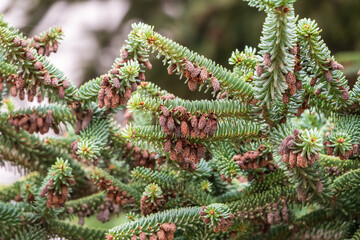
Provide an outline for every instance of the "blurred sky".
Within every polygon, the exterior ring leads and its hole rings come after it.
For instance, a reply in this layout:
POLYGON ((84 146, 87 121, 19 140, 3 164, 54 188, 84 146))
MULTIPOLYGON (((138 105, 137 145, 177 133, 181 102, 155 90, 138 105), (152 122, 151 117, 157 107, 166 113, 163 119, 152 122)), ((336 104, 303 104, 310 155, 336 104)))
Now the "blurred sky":
POLYGON ((25 12, 37 2, 33 0, 25 1, 0 0, 0 12, 10 9, 4 13, 5 20, 17 28, 25 29, 30 27, 34 30, 30 31, 31 36, 41 32, 53 26, 62 26, 65 35, 61 43, 59 52, 50 56, 50 61, 61 70, 77 85, 79 85, 84 73, 86 64, 96 58, 100 58, 100 61, 104 66, 98 66, 102 70, 105 65, 109 69, 115 57, 119 55, 119 49, 122 44, 116 35, 112 43, 105 52, 99 52, 97 41, 94 34, 90 34, 95 31, 111 31, 115 29, 126 13, 129 7, 129 2, 125 0, 99 1, 92 1, 69 3, 65 1, 58 1, 49 8, 43 15, 37 26, 31 26, 27 25, 30 16, 25 12))

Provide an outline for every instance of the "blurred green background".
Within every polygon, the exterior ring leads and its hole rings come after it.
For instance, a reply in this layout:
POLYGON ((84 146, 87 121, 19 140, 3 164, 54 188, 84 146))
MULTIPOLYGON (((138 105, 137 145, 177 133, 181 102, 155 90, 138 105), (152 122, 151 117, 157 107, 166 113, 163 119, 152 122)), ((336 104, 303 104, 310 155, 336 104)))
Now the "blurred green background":
MULTIPOLYGON (((85 71, 72 80, 79 84, 109 70, 112 60, 119 55, 119 49, 124 42, 129 31, 131 23, 141 21, 155 26, 155 30, 223 65, 228 67, 228 59, 233 49, 242 50, 245 45, 257 47, 259 41, 265 14, 254 8, 249 7, 246 2, 239 0, 199 0, 195 1, 177 0, 164 0, 100 1, 101 7, 94 11, 88 7, 92 4, 99 3, 99 1, 70 1, 28 0, 26 5, 23 0, 2 0, 8 3, 4 3, 3 12, 5 16, 20 7, 24 8, 22 15, 27 17, 19 27, 30 36, 40 30, 46 30, 50 23, 61 26, 64 18, 71 18, 78 8, 82 15, 86 15, 82 21, 99 22, 117 15, 116 10, 121 11, 121 16, 111 21, 111 28, 95 28, 90 25, 83 26, 87 28, 87 36, 92 35, 94 47, 86 47, 86 51, 97 50, 92 58, 86 58, 79 71, 85 71), (76 8, 70 15, 67 9, 76 8), (104 64, 104 52, 108 55, 104 64), (51 11, 53 18, 47 16, 51 11), (109 53, 109 46, 113 47, 109 53), (62 13, 59 18, 59 11, 62 13)), ((315 19, 323 30, 322 36, 330 49, 344 66, 349 80, 353 83, 360 65, 360 0, 299 0, 295 5, 295 9, 300 18, 310 18, 315 19)), ((207 97, 201 94, 191 94, 185 85, 178 81, 176 76, 168 76, 160 61, 153 61, 154 69, 147 74, 148 79, 181 97, 190 99, 207 97)), ((69 26, 63 26, 65 34, 70 34, 69 26)), ((81 48, 78 52, 72 50, 72 54, 80 54, 81 48)), ((72 23, 76 25, 76 18, 72 23)), ((72 58, 67 55, 63 58, 72 58)), ((63 51, 60 46, 59 52, 63 51)))

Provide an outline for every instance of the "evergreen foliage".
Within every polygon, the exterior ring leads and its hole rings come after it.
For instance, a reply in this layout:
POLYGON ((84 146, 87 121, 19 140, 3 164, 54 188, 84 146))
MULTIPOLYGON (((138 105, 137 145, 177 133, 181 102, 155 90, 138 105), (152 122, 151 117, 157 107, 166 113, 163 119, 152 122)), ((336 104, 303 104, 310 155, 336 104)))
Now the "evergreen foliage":
POLYGON ((297 18, 293 5, 296 0, 247 0, 249 5, 265 11, 266 17, 258 49, 247 46, 243 51, 235 50, 228 60, 233 69, 229 70, 154 31, 152 26, 141 23, 133 24, 125 44, 108 72, 87 82, 78 88, 46 58, 57 51, 63 35, 62 28, 55 27, 29 38, 0 18, 0 81, 1 101, 0 124, 0 163, 6 163, 31 173, 13 185, 0 188, 0 239, 48 239, 52 237, 71 239, 143 240, 194 239, 359 239, 359 203, 360 155, 359 82, 350 90, 343 72, 343 66, 336 62, 320 35, 321 31, 314 20, 297 18), (152 67, 152 54, 163 61, 169 75, 178 75, 192 91, 212 91, 214 99, 191 101, 179 98, 148 81, 146 74, 152 67), (110 229, 84 227, 85 218, 96 214, 100 222, 108 222, 111 214, 127 213, 127 222, 110 229), (16 110, 9 95, 24 101, 43 100, 48 97, 50 104, 16 110), (121 125, 116 122, 115 115, 124 110, 126 119, 121 125), (41 136, 52 130, 58 137, 41 136), (77 225, 69 221, 76 216, 79 220, 77 225))

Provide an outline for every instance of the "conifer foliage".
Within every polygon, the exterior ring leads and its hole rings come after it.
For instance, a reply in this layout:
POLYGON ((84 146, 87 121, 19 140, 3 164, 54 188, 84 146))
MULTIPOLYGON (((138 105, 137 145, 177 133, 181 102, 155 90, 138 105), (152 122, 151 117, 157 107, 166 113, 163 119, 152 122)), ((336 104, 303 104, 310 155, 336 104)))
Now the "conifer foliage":
POLYGON ((266 16, 258 49, 247 46, 243 51, 235 50, 229 58, 232 71, 154 31, 153 27, 142 23, 133 24, 125 44, 108 72, 78 87, 46 58, 61 50, 62 28, 55 27, 32 37, 25 36, 0 17, 0 81, 1 101, 0 124, 0 161, 30 172, 25 178, 9 186, 0 188, 0 239, 29 239, 38 240, 56 237, 68 239, 146 240, 227 239, 359 239, 360 133, 359 98, 360 76, 352 91, 348 86, 341 64, 336 61, 320 36, 321 31, 314 20, 298 18, 293 7, 295 0, 246 0, 250 5, 266 12, 266 16), (145 75, 157 62, 154 56, 162 60, 172 82, 177 74, 191 91, 211 91, 214 99, 191 101, 179 98, 153 84, 145 75), (127 221, 110 229, 87 227, 87 218, 93 215, 102 223, 109 221, 114 214, 127 214, 127 221), (26 101, 39 101, 39 106, 16 110, 10 96, 26 101), (114 114, 125 110, 126 121, 121 123, 114 120, 114 114), (78 216, 78 225, 69 220, 78 216), (48 131, 55 133, 56 137, 49 137, 48 131))

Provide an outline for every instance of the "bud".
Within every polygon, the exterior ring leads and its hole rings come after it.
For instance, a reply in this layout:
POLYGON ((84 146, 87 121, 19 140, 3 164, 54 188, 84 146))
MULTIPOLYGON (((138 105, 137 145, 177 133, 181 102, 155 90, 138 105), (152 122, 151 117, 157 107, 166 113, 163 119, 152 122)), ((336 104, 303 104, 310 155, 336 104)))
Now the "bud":
POLYGON ((166 240, 167 238, 166 239, 166 235, 164 231, 165 230, 160 229, 162 230, 160 230, 157 232, 157 236, 159 240, 166 240))
POLYGON ((161 110, 163 115, 166 117, 168 117, 170 113, 169 112, 168 108, 164 106, 161 106, 160 109, 161 110))
POLYGON ((164 148, 165 153, 166 152, 170 152, 171 148, 171 141, 169 138, 166 142, 164 142, 163 146, 164 148))
POLYGON ((34 69, 37 71, 39 71, 43 69, 43 64, 39 61, 38 61, 34 63, 34 69))
POLYGON ((347 89, 344 89, 341 94, 342 98, 346 101, 349 100, 349 93, 347 89))
POLYGON ((191 126, 194 127, 198 125, 198 121, 196 116, 194 115, 192 116, 191 117, 191 126))
POLYGON ((189 158, 191 162, 197 162, 197 154, 195 149, 191 149, 190 151, 190 155, 189 158))
POLYGON ((55 77, 51 79, 51 83, 53 87, 57 87, 58 85, 58 79, 55 77))
POLYGON ((163 127, 164 126, 166 125, 166 121, 167 121, 166 117, 164 115, 160 115, 159 118, 159 125, 163 127))
POLYGON ((289 163, 289 155, 285 153, 281 155, 282 159, 282 162, 287 163, 285 164, 289 163))
POLYGON ((315 78, 312 78, 310 82, 310 86, 313 87, 315 86, 317 82, 317 78, 313 77, 315 78))
POLYGON ((177 141, 175 147, 175 152, 178 154, 182 152, 183 144, 182 145, 182 140, 180 139, 178 140, 177 141))
POLYGON ((68 80, 66 79, 65 78, 62 82, 62 86, 66 89, 70 87, 70 84, 68 80))
POLYGON ((335 61, 336 60, 331 60, 330 63, 332 69, 335 70, 344 70, 344 67, 340 64, 335 61))
POLYGON ((297 155, 297 166, 300 167, 304 168, 307 167, 307 162, 305 157, 301 155, 303 154, 299 153, 297 155))
POLYGON ((113 86, 118 89, 119 87, 120 89, 120 82, 119 78, 115 77, 114 79, 113 77, 113 86))
POLYGON ((203 129, 205 127, 206 123, 206 117, 203 115, 202 115, 199 120, 198 125, 198 129, 203 129))
POLYGON ((175 127, 175 123, 173 118, 170 116, 169 116, 167 120, 167 126, 168 130, 172 132, 173 131, 175 127))
POLYGON ((204 146, 200 145, 202 146, 198 146, 197 151, 197 158, 200 159, 204 157, 205 155, 205 150, 204 146))
POLYGON ((171 149, 170 152, 170 159, 173 161, 177 160, 177 155, 175 151, 176 150, 171 149))
POLYGON ((297 91, 295 84, 290 84, 292 85, 288 85, 290 92, 289 90, 290 94, 291 95, 295 95, 296 93, 296 89, 297 91))
POLYGON ((63 99, 65 96, 65 88, 64 90, 63 86, 59 86, 58 89, 58 95, 60 99, 63 99))
POLYGON ((290 85, 292 85, 296 83, 296 78, 294 74, 295 73, 289 72, 286 74, 286 82, 290 85))
POLYGON ((270 66, 271 64, 271 57, 269 53, 266 53, 266 55, 265 53, 263 57, 264 63, 266 66, 270 66))
POLYGON ((256 74, 259 78, 262 74, 263 72, 263 67, 259 65, 257 65, 256 68, 256 74))
POLYGON ((183 149, 183 150, 182 154, 184 158, 189 158, 190 157, 190 153, 191 149, 190 146, 185 146, 183 149))
POLYGON ((187 122, 183 120, 182 122, 181 120, 181 132, 185 137, 189 135, 189 128, 187 122))
MULTIPOLYGON (((207 71, 205 67, 202 67, 200 73, 199 77, 201 82, 206 81, 208 77, 208 75, 207 71)), ((215 76, 214 78, 216 79, 215 76)))
POLYGON ((168 69, 168 74, 171 75, 172 75, 177 66, 175 63, 171 65, 168 69))
POLYGON ((53 43, 52 47, 53 45, 53 52, 55 52, 55 54, 58 50, 59 45, 57 41, 54 40, 53 43))
POLYGON ((211 82, 213 88, 215 92, 220 91, 220 84, 217 78, 213 76, 211 78, 212 82, 212 84, 211 82))
POLYGON ((190 90, 191 91, 195 91, 196 90, 196 86, 197 86, 196 82, 191 80, 192 79, 189 79, 187 85, 188 83, 188 86, 190 90))
POLYGON ((329 82, 330 83, 331 83, 333 79, 332 80, 332 75, 330 71, 328 70, 324 72, 325 80, 329 82))
POLYGON ((138 78, 141 82, 145 82, 146 80, 146 78, 144 72, 140 72, 138 76, 138 78))
POLYGON ((141 232, 139 236, 139 240, 146 240, 147 239, 146 234, 145 232, 141 232))
POLYGON ((24 100, 25 98, 25 89, 23 88, 19 90, 19 98, 20 100, 24 100))
POLYGON ((267 223, 271 225, 274 223, 274 214, 271 212, 270 211, 267 215, 267 223))
POLYGON ((128 57, 128 50, 127 49, 123 49, 121 53, 123 59, 127 59, 128 57))
POLYGON ((21 44, 21 39, 20 38, 16 36, 13 40, 13 42, 15 45, 15 46, 19 47, 21 44))
POLYGON ((36 58, 33 56, 33 54, 29 49, 27 52, 26 50, 25 56, 28 60, 32 61, 36 58))
POLYGON ((283 93, 282 97, 282 101, 285 105, 286 104, 289 102, 289 98, 287 94, 285 93, 283 93))
POLYGON ((189 61, 184 58, 185 63, 185 67, 187 71, 192 72, 194 69, 194 64, 193 66, 192 62, 189 61))
POLYGON ((17 96, 18 89, 15 84, 13 85, 12 85, 11 90, 11 94, 14 98, 15 97, 17 96))
POLYGON ((290 150, 289 161, 290 168, 294 168, 295 167, 297 162, 297 158, 296 154, 294 154, 292 150, 291 152, 290 150))
POLYGON ((148 70, 151 70, 152 69, 152 65, 149 60, 145 62, 144 65, 148 70))
POLYGON ((279 224, 281 221, 280 212, 278 208, 276 206, 274 213, 274 222, 275 224, 279 224))
POLYGON ((28 41, 24 39, 22 40, 21 41, 21 45, 24 49, 25 48, 28 46, 28 41))
POLYGON ((41 55, 45 55, 45 48, 41 46, 38 50, 38 54, 41 55))

